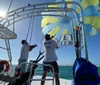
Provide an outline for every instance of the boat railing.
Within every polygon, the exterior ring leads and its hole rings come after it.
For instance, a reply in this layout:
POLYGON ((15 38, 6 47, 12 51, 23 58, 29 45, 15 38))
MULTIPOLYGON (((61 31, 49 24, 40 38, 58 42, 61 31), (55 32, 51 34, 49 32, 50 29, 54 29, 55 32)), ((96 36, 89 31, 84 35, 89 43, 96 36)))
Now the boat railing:
MULTIPOLYGON (((26 64, 30 65, 30 70, 29 73, 30 71, 29 77, 27 81, 28 85, 31 85, 31 81, 52 81, 52 85, 54 85, 54 68, 50 65, 46 64, 34 63, 28 63, 24 62, 20 64, 20 65, 19 64, 17 68, 20 68, 21 66, 21 65, 26 64), (32 75, 32 69, 34 65, 36 65, 47 66, 51 67, 52 71, 52 79, 51 77, 46 79, 42 79, 41 77, 41 79, 37 78, 39 79, 35 79, 31 77, 32 75)), ((34 76, 34 75, 33 74, 33 76, 34 76)))

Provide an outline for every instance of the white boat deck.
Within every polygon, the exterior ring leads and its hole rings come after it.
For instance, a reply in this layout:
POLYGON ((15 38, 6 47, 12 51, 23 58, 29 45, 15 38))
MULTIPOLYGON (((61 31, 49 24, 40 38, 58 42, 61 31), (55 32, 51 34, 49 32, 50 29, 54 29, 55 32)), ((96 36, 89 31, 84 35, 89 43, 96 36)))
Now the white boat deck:
MULTIPOLYGON (((62 79, 60 77, 60 85, 71 85, 72 80, 62 79)), ((32 80, 31 85, 40 85, 41 81, 33 81, 32 80)), ((45 85, 53 85, 52 83, 53 81, 51 80, 47 81, 49 80, 45 81, 45 85)), ((33 80, 34 79, 41 79, 42 76, 34 76, 33 80)), ((2 84, 0 81, 0 85, 7 85, 9 83, 6 83, 2 82, 2 84)), ((50 79, 51 78, 53 77, 46 77, 50 79)), ((55 81, 54 80, 54 84, 55 85, 55 81)))
MULTIPOLYGON (((60 85, 71 85, 71 81, 73 80, 61 79, 60 77, 60 85)), ((40 81, 32 81, 31 85, 40 85, 40 81)), ((45 83, 45 85, 52 85, 52 81, 48 81, 48 79, 45 83)), ((34 76, 33 80, 34 79, 41 79, 41 76, 34 76)), ((46 77, 50 79, 52 77, 46 77)), ((53 84, 55 85, 55 83, 53 84)))

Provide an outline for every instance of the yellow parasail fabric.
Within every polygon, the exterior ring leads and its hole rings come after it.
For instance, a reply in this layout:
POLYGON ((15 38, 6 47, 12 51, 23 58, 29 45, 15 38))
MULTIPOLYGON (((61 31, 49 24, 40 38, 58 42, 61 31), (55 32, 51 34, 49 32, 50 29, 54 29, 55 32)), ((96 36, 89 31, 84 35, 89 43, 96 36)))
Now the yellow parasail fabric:
POLYGON ((55 7, 59 8, 59 5, 57 4, 55 5, 51 4, 53 5, 48 5, 48 7, 55 7))
POLYGON ((52 35, 50 36, 55 36, 55 35, 60 29, 60 27, 58 25, 57 27, 51 30, 48 34, 52 35))
POLYGON ((88 16, 84 17, 84 22, 87 24, 91 24, 94 29, 95 27, 95 31, 96 30, 100 29, 100 17, 98 16, 88 16))
POLYGON ((67 35, 68 34, 68 30, 66 29, 65 29, 62 34, 63 35, 67 35))
MULTIPOLYGON (((52 4, 53 5, 48 5, 48 7, 57 8, 59 8, 59 5, 57 3, 56 5, 52 4)), ((62 12, 55 12, 58 14, 62 14, 62 12)), ((49 10, 50 10, 50 9, 49 8, 49 10)), ((53 10, 53 9, 52 8, 52 10, 53 10)))
POLYGON ((55 23, 58 22, 58 18, 50 16, 47 16, 43 18, 41 23, 41 27, 44 28, 47 24, 51 23, 55 23))
MULTIPOLYGON (((88 6, 92 5, 95 6, 99 4, 99 0, 82 0, 82 2, 80 4, 83 10, 85 10, 88 6)), ((78 8, 76 8, 76 12, 79 13, 80 11, 80 9, 78 8)))
POLYGON ((99 1, 100 0, 82 0, 81 5, 83 9, 83 10, 87 8, 87 7, 91 5, 95 6, 98 5, 99 1))
MULTIPOLYGON (((68 4, 68 6, 67 4, 68 8, 72 8, 72 4, 68 4)), ((74 1, 72 0, 64 0, 67 1, 74 1)))

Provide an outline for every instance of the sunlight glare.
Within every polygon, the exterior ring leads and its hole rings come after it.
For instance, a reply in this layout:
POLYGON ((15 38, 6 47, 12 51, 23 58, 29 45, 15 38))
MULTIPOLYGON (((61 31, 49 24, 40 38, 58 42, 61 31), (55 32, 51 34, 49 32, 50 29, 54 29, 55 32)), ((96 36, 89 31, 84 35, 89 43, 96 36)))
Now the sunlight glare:
POLYGON ((7 16, 6 12, 2 11, 0 11, 0 17, 2 18, 6 18, 7 16))

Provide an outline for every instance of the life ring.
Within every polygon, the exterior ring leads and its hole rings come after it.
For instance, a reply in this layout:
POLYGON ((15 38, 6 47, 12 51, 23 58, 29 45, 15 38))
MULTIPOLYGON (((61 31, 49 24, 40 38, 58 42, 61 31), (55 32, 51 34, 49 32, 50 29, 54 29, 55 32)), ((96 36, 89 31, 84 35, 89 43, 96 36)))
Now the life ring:
POLYGON ((7 72, 9 71, 10 67, 9 62, 5 60, 0 60, 0 66, 4 66, 2 70, 2 71, 7 72))

